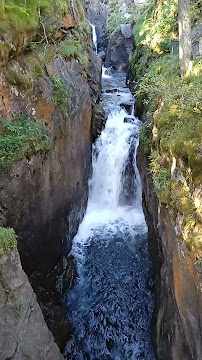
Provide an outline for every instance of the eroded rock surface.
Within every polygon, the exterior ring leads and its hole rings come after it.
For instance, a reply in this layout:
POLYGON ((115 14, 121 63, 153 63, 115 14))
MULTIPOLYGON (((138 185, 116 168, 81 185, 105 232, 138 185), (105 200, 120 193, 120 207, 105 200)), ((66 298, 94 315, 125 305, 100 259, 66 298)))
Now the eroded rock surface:
POLYGON ((185 245, 176 234, 168 210, 158 200, 154 192, 151 176, 146 169, 148 165, 146 156, 139 149, 138 160, 138 165, 143 186, 143 204, 149 230, 149 245, 154 269, 156 290, 156 301, 153 322, 153 333, 157 351, 158 359, 163 360, 175 360, 179 359, 188 360, 197 360, 201 359, 202 349, 202 305, 200 287, 199 281, 195 271, 193 260, 185 245))
POLYGON ((15 249, 0 257, 0 359, 3 360, 9 359, 16 360, 23 360, 27 359, 36 360, 61 360, 63 359, 51 333, 48 329, 39 306, 37 302, 36 297, 30 285, 27 277, 22 269, 19 255, 17 249, 15 249))

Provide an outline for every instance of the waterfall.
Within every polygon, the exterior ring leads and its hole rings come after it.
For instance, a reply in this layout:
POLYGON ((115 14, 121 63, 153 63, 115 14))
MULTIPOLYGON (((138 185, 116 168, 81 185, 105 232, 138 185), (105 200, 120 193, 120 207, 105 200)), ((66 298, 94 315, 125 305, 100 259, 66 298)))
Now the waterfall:
POLYGON ((90 191, 86 214, 73 241, 72 253, 77 260, 78 278, 73 288, 64 300, 71 321, 75 330, 74 337, 66 344, 65 357, 72 360, 86 360, 103 359, 116 360, 137 359, 151 360, 155 359, 151 343, 150 330, 150 323, 153 307, 152 277, 147 245, 147 229, 141 205, 141 183, 136 164, 136 152, 138 144, 138 133, 142 123, 135 117, 133 112, 134 98, 125 84, 125 74, 114 74, 103 78, 103 87, 102 104, 108 116, 105 129, 95 143, 93 149, 93 172, 89 184, 90 191), (128 114, 122 104, 128 105, 133 114, 128 114))
POLYGON ((97 54, 97 37, 95 25, 94 25, 90 23, 92 29, 93 41, 94 47, 97 54))

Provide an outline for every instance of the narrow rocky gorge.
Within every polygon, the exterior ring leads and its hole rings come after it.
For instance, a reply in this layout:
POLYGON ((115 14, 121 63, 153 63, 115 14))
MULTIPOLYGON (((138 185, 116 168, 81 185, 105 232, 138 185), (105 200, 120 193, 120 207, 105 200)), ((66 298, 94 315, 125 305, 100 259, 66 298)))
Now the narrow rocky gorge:
MULTIPOLYGON (((168 141, 171 131, 161 112, 168 98, 161 100, 161 94, 148 95, 148 89, 153 90, 148 78, 143 79, 153 61, 160 59, 164 50, 167 57, 167 41, 157 55, 145 35, 148 31, 144 23, 151 15, 150 26, 160 8, 176 1, 137 5, 130 1, 102 1, 87 0, 85 4, 79 0, 49 2, 35 0, 24 5, 30 21, 24 24, 9 15, 10 8, 0 4, 0 9, 4 15, 0 29, 0 140, 0 212, 0 360, 96 360, 128 360, 200 360, 202 355, 201 257, 200 248, 201 208, 199 204, 201 190, 199 156, 194 159, 194 172, 188 164, 190 155, 168 154, 168 141), (160 171, 163 167, 163 191, 160 196, 151 163, 152 155, 157 164, 161 155, 160 171), (184 240, 184 233, 189 240, 190 232, 197 246, 197 253, 184 240), (178 185, 182 183, 186 191, 185 197, 178 185), (172 162, 171 180, 166 178, 172 162), (158 106, 152 103, 154 96, 159 100, 158 106), (157 124, 158 116, 162 119, 161 127, 157 124), (156 109, 153 115, 148 103, 156 109), (172 187, 177 182, 177 195, 172 187), (169 203, 169 190, 174 197, 169 203), (189 204, 192 199, 197 200, 193 206, 189 204), (159 150, 165 140, 164 151, 159 150), (161 131, 166 122, 166 133, 161 131), (181 205, 184 200, 186 213, 181 205)), ((192 32, 195 47, 200 35, 201 23, 197 23, 192 32)), ((172 124, 178 110, 166 108, 172 124)), ((158 87, 156 76, 163 73, 164 63, 158 66, 154 78, 158 87)), ((173 70, 175 62, 172 57, 168 66, 173 70)), ((199 115, 200 98, 195 104, 199 115)), ((194 75, 186 81, 191 84, 194 75)))

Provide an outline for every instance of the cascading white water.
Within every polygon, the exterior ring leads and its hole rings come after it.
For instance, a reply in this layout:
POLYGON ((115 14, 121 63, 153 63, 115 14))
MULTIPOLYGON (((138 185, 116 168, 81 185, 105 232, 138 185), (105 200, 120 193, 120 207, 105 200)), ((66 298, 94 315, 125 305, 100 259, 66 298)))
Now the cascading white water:
POLYGON ((153 300, 151 272, 147 246, 147 230, 141 205, 141 186, 139 174, 136 165, 136 151, 138 144, 138 133, 141 125, 139 120, 134 117, 133 110, 134 100, 130 90, 125 87, 125 74, 117 74, 103 79, 103 90, 102 103, 109 116, 104 130, 96 142, 93 149, 93 173, 90 182, 90 194, 86 214, 73 241, 72 253, 77 261, 78 273, 79 277, 75 285, 65 299, 70 319, 75 329, 75 333, 72 339, 66 346, 65 355, 67 359, 76 360, 128 360, 154 360, 154 356, 150 336, 150 322, 153 306, 153 300), (124 107, 131 107, 131 115, 127 113, 124 107))
POLYGON ((95 25, 94 25, 90 23, 92 29, 93 41, 94 47, 97 54, 97 37, 95 25))

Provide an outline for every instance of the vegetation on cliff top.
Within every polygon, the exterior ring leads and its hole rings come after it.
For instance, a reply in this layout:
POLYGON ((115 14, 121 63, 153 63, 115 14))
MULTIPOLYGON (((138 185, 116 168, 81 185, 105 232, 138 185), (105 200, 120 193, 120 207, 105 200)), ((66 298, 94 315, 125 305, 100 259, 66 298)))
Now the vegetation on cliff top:
POLYGON ((128 7, 123 1, 119 1, 115 3, 113 2, 109 3, 109 13, 107 23, 107 31, 110 35, 120 24, 131 24, 137 21, 139 17, 144 11, 148 6, 148 4, 147 3, 139 4, 132 4, 134 5, 129 4, 128 7))
POLYGON ((14 230, 11 228, 6 228, 0 227, 0 256, 4 254, 10 250, 11 250, 17 246, 17 237, 14 230))
POLYGON ((35 154, 39 151, 49 150, 51 142, 51 138, 46 134, 46 131, 43 125, 36 122, 25 114, 23 113, 9 120, 7 119, 0 119, 0 124, 2 124, 3 129, 1 133, 0 140, 0 168, 8 168, 15 162, 23 158, 24 156, 29 157, 35 154))
POLYGON ((7 30, 13 28, 19 31, 30 30, 38 27, 43 16, 55 16, 59 17, 67 11, 69 7, 69 1, 67 0, 13 0, 1 0, 0 5, 0 29, 9 31, 7 30))
POLYGON ((140 145, 143 151, 149 156, 149 170, 152 174, 155 191, 160 200, 166 204, 172 215, 174 223, 179 214, 182 218, 182 237, 186 242, 189 248, 200 254, 202 250, 202 208, 200 195, 202 159, 202 59, 194 60, 192 69, 184 77, 180 77, 179 57, 169 53, 170 47, 170 40, 178 37, 176 22, 177 0, 159 1, 156 6, 152 5, 145 12, 134 27, 134 34, 137 46, 130 60, 132 73, 136 80, 136 91, 137 105, 140 109, 143 105, 147 111, 149 122, 145 123, 140 132, 140 145))

